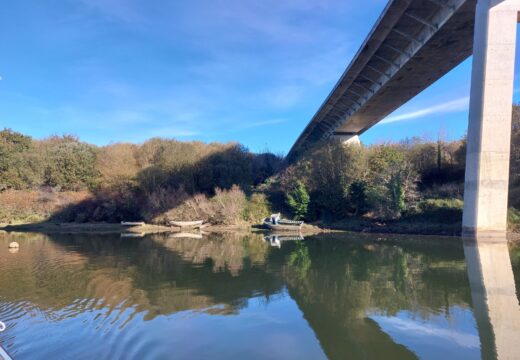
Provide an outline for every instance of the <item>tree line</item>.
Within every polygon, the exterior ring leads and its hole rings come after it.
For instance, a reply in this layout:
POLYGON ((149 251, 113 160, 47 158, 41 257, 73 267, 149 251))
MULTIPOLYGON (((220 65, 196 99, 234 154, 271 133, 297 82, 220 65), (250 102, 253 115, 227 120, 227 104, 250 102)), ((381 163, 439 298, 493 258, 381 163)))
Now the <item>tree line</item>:
MULTIPOLYGON (((90 194, 86 199, 60 207, 55 218, 64 221, 118 221, 132 218, 164 223, 169 218, 185 219, 202 218, 218 223, 256 222, 271 212, 282 211, 287 216, 304 220, 329 222, 353 218, 365 218, 379 220, 415 219, 441 222, 459 222, 462 213, 466 144, 466 139, 451 141, 411 138, 395 143, 376 144, 368 146, 346 146, 333 140, 317 144, 293 164, 285 164, 283 158, 268 152, 257 154, 236 143, 183 142, 155 137, 141 144, 118 143, 100 147, 83 142, 73 136, 55 136, 38 140, 5 128, 0 134, 0 192, 40 191, 46 193, 42 201, 49 201, 48 193, 86 192, 90 194)), ((512 144, 510 174, 510 207, 520 209, 520 106, 513 107, 512 144)), ((511 218, 520 224, 520 212, 511 209, 511 218)))
MULTIPOLYGON (((269 152, 257 154, 236 143, 220 143, 182 142, 170 139, 154 138, 140 144, 118 143, 100 147, 83 142, 73 136, 53 136, 41 141, 5 128, 0 134, 0 191, 9 192, 18 191, 23 198, 23 191, 38 191, 48 194, 39 198, 49 200, 48 193, 79 192, 88 192, 92 195, 82 202, 66 204, 53 216, 60 221, 118 221, 126 219, 144 219, 150 221, 163 213, 176 208, 187 209, 191 206, 181 206, 191 199, 205 199, 205 208, 212 207, 203 215, 213 217, 227 223, 239 218, 249 219, 250 214, 259 212, 247 205, 255 204, 260 201, 259 207, 265 207, 258 195, 253 197, 252 190, 280 169, 282 158, 269 152), (225 207, 240 204, 233 214, 228 214, 225 207)), ((184 211, 180 216, 198 216, 192 212, 184 211)))
MULTIPOLYGON (((366 218, 384 220, 394 220, 401 219, 434 221, 441 223, 456 223, 461 221, 462 214, 466 152, 466 139, 451 141, 438 140, 431 141, 415 137, 395 143, 376 144, 369 146, 346 146, 339 142, 329 141, 318 144, 303 155, 300 159, 269 181, 266 191, 270 194, 270 199, 300 219, 311 221, 322 220, 331 222, 347 218, 366 218)), ((520 224, 520 212, 516 209, 520 208, 520 106, 514 106, 513 111, 510 171, 510 184, 509 201, 511 223, 520 224)))

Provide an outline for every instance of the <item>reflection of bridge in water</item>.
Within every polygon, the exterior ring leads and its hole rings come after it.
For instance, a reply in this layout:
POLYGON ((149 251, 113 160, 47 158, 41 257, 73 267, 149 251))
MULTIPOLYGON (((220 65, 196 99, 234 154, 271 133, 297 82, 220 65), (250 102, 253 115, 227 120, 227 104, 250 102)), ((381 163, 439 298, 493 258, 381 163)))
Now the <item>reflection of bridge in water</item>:
POLYGON ((464 249, 471 289, 474 312, 477 321, 481 342, 483 359, 520 359, 520 347, 518 342, 520 338, 520 310, 508 246, 506 242, 495 242, 481 243, 469 242, 464 245, 464 249))
POLYGON ((440 78, 472 54, 473 60, 468 138, 463 229, 466 235, 503 236, 507 228, 507 205, 515 49, 516 41, 516 27, 520 4, 519 0, 390 0, 387 6, 358 52, 327 98, 294 144, 287 157, 288 161, 295 161, 306 149, 332 137, 347 142, 355 141, 357 137, 440 78))
POLYGON ((162 235, 148 236, 142 239, 121 239, 115 236, 59 236, 27 235, 19 254, 8 254, 6 243, 0 237, 0 271, 5 274, 6 266, 17 278, 0 276, 0 316, 12 323, 21 315, 21 308, 33 314, 40 313, 57 323, 99 312, 103 331, 118 326, 128 332, 140 328, 139 319, 158 321, 161 317, 188 311, 219 316, 238 315, 248 307, 248 301, 257 296, 265 297, 267 304, 286 291, 312 329, 324 353, 329 359, 358 358, 407 359, 422 355, 414 340, 387 324, 397 320, 414 324, 423 323, 430 333, 424 335, 422 346, 440 345, 451 341, 433 331, 440 317, 456 324, 460 319, 456 313, 466 314, 461 319, 475 317, 479 333, 462 334, 470 339, 470 350, 479 355, 481 343, 483 357, 504 359, 517 354, 510 342, 519 337, 518 306, 507 245, 460 245, 416 238, 379 241, 369 236, 347 239, 331 235, 307 238, 302 242, 288 241, 279 249, 274 249, 259 235, 233 235, 208 236, 203 239, 171 238, 162 235))

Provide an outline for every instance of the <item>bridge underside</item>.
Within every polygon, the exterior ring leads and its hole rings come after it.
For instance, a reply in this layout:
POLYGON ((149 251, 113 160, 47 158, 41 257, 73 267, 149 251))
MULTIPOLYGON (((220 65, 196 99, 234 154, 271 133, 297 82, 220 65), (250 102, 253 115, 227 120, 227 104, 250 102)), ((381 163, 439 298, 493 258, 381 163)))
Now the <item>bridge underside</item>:
POLYGON ((293 161, 310 146, 333 135, 351 141, 448 72, 473 53, 464 199, 463 235, 478 238, 496 238, 503 242, 507 228, 507 197, 508 191, 512 106, 517 24, 520 12, 520 0, 391 0, 361 48, 329 96, 300 136, 287 156, 288 163, 293 161))
POLYGON ((359 135, 371 127, 447 73, 472 54, 476 0, 392 0, 387 6, 370 34, 328 97, 298 139, 287 156, 288 162, 293 161, 303 152, 315 143, 335 135, 359 135))

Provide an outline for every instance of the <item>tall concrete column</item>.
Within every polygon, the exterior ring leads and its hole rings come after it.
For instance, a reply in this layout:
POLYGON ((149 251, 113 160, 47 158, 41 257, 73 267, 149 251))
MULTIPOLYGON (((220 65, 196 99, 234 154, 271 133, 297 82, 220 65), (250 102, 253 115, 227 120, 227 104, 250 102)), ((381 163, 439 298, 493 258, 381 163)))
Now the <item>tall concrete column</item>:
POLYGON ((463 235, 473 237, 488 236, 496 236, 502 240, 507 229, 507 206, 509 175, 509 166, 514 68, 517 20, 520 7, 520 0, 478 0, 476 12, 471 90, 468 135, 463 224, 463 235))

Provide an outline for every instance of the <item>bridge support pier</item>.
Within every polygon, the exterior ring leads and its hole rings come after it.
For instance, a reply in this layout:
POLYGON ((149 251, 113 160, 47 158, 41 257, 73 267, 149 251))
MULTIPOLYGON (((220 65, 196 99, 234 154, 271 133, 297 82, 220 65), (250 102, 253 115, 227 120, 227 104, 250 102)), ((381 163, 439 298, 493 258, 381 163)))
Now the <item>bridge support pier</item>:
POLYGON ((358 135, 354 134, 337 134, 333 135, 333 138, 338 140, 344 144, 345 145, 354 145, 358 146, 362 144, 361 143, 358 135))
POLYGON ((463 236, 489 239, 494 237, 499 241, 504 241, 507 227, 509 168, 515 51, 517 21, 520 8, 520 0, 479 0, 476 8, 472 77, 467 146, 463 225, 463 236))

